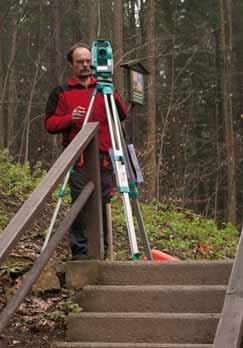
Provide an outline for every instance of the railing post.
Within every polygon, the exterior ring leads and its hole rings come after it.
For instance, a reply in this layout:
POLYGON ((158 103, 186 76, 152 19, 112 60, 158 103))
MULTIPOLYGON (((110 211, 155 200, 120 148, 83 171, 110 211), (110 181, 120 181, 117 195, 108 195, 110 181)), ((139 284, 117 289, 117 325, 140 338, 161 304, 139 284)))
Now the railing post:
POLYGON ((216 333, 214 341, 213 348, 239 348, 243 347, 243 341, 242 337, 243 333, 243 270, 242 266, 243 264, 243 229, 242 227, 240 239, 237 250, 234 263, 231 274, 226 294, 221 316, 216 333))
POLYGON ((98 140, 97 131, 96 135, 87 147, 84 154, 84 162, 87 169, 88 180, 94 182, 95 188, 88 201, 86 205, 86 212, 88 239, 88 255, 89 259, 104 260, 104 252, 103 229, 102 209, 101 198, 101 188, 100 169, 100 165, 98 145, 98 140))

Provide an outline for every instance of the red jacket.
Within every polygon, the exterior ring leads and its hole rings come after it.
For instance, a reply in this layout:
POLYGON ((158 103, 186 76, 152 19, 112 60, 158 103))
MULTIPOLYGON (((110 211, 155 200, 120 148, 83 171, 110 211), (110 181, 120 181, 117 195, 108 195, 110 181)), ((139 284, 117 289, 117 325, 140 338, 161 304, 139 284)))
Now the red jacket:
MULTIPOLYGON (((49 97, 46 108, 45 127, 47 131, 53 134, 59 133, 63 133, 63 145, 67 146, 72 140, 81 128, 83 123, 83 118, 79 122, 73 125, 71 124, 72 113, 73 109, 78 106, 83 106, 87 110, 90 103, 93 91, 96 86, 96 80, 92 76, 90 85, 86 87, 79 82, 75 77, 71 77, 66 85, 59 86, 53 90, 49 97)), ((102 94, 98 93, 96 96, 89 122, 99 122, 99 129, 98 133, 99 147, 100 151, 107 152, 112 147, 107 118, 105 109, 104 98, 102 94)), ((128 111, 127 107, 123 102, 118 94, 114 92, 114 96, 120 120, 125 119, 128 111)))

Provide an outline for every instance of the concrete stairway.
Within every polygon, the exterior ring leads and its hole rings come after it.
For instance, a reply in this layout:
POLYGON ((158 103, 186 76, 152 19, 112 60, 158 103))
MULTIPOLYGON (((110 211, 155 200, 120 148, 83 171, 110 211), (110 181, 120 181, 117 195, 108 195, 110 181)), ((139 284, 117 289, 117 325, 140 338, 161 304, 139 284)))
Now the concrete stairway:
POLYGON ((136 348, 211 348, 223 303, 227 284, 232 266, 231 262, 217 262, 213 261, 205 262, 112 262, 81 261, 83 262, 71 262, 66 265, 66 282, 68 287, 78 289, 78 299, 83 310, 81 314, 70 314, 67 319, 67 333, 66 342, 57 342, 52 345, 56 348, 136 348))

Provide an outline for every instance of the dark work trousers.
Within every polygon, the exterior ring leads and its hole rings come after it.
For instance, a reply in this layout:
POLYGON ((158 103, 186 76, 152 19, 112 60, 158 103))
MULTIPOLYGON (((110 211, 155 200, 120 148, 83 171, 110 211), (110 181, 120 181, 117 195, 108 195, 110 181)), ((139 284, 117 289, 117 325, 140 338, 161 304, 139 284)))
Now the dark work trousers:
MULTIPOLYGON (((70 245, 73 258, 80 256, 86 256, 88 252, 87 233, 86 216, 89 212, 84 207, 80 212, 72 225, 69 232, 70 245)), ((106 204, 110 202, 111 197, 113 189, 113 171, 110 163, 105 168, 102 164, 102 157, 101 159, 101 180, 102 202, 103 227, 104 237, 104 245, 105 255, 107 252, 108 246, 107 229, 107 223, 106 204)), ((85 167, 76 166, 70 175, 69 186, 70 184, 72 203, 77 199, 80 193, 88 181, 87 175, 85 167)))

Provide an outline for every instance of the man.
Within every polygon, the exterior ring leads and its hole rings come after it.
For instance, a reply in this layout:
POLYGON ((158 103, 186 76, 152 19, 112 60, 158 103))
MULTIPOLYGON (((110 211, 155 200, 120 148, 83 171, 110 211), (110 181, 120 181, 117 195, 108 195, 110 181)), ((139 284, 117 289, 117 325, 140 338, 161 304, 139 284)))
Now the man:
MULTIPOLYGON (((94 90, 96 86, 96 79, 92 76, 91 69, 91 52, 89 48, 86 44, 78 43, 71 47, 67 55, 68 62, 71 67, 73 75, 69 80, 67 84, 56 88, 51 93, 47 103, 45 122, 45 126, 48 132, 55 134, 61 132, 63 135, 63 147, 67 146, 72 140, 81 128, 94 90)), ((99 122, 99 127, 98 136, 100 156, 101 174, 102 202, 104 241, 105 256, 108 247, 107 234, 106 204, 109 203, 112 191, 112 177, 113 173, 108 151, 112 147, 104 101, 102 94, 98 93, 95 100, 89 122, 99 122)), ((85 209, 79 213, 70 230, 70 244, 73 260, 78 260, 87 259, 87 235, 85 219, 85 209)), ((71 190, 72 204, 80 193, 88 179, 86 175, 85 169, 80 162, 75 165, 69 181, 71 190)), ((121 120, 126 118, 128 110, 118 94, 114 93, 117 109, 121 120)))

